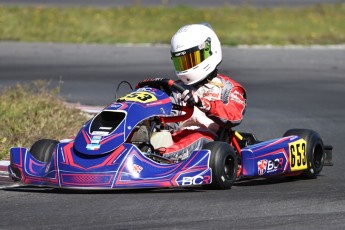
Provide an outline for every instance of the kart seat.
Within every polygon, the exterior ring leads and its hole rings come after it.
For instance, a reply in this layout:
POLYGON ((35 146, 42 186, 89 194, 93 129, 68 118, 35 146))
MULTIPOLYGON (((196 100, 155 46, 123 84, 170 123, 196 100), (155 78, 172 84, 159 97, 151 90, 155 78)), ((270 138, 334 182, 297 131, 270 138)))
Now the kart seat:
POLYGON ((203 145, 209 142, 214 141, 215 136, 209 132, 204 132, 192 130, 185 129, 175 133, 171 135, 172 140, 172 144, 164 147, 156 148, 161 155, 167 158, 171 159, 180 160, 184 159, 190 155, 194 150, 202 149, 203 145))

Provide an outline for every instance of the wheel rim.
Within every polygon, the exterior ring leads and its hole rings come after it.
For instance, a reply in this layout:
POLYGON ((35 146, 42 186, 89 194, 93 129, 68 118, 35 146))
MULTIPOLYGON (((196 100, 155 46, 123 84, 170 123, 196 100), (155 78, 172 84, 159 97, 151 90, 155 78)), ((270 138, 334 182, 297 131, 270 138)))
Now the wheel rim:
POLYGON ((224 166, 223 164, 224 170, 224 172, 227 179, 232 179, 233 176, 235 172, 234 171, 235 166, 234 164, 234 160, 231 156, 227 156, 224 160, 224 166))

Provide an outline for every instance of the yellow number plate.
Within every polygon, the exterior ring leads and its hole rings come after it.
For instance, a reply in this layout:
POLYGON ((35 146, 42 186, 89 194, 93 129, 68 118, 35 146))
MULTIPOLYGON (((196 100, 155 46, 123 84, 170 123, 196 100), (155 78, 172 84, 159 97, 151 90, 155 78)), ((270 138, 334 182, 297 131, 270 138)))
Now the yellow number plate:
POLYGON ((295 142, 289 143, 290 163, 290 164, 291 171, 298 171, 307 169, 307 163, 308 165, 307 158, 307 152, 306 154, 307 142, 302 139, 296 141, 295 142))
POLYGON ((134 92, 132 93, 126 95, 126 96, 119 98, 119 100, 130 101, 136 102, 147 103, 152 102, 157 100, 157 99, 154 94, 146 92, 134 92))

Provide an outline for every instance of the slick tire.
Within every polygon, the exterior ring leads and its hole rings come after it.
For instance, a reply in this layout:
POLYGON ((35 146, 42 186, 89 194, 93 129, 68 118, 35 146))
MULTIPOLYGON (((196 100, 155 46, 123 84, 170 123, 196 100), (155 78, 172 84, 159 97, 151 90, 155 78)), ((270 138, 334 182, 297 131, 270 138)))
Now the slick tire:
POLYGON ((30 152, 33 157, 39 161, 43 162, 47 162, 50 160, 53 153, 56 147, 59 142, 55 140, 47 139, 42 139, 35 142, 30 149, 30 152))
POLYGON ((324 145, 322 140, 319 134, 316 132, 312 130, 304 129, 292 129, 285 132, 284 137, 294 135, 298 136, 304 139, 307 143, 307 147, 306 151, 307 155, 307 163, 308 167, 307 170, 303 171, 302 176, 303 178, 310 179, 315 179, 320 172, 322 171, 324 163, 324 159, 325 155, 324 150, 324 145))
POLYGON ((204 145, 202 149, 207 149, 211 151, 210 162, 210 166, 212 170, 212 183, 203 187, 210 189, 230 189, 235 182, 237 177, 238 159, 235 152, 228 143, 215 141, 214 142, 210 142, 204 145))

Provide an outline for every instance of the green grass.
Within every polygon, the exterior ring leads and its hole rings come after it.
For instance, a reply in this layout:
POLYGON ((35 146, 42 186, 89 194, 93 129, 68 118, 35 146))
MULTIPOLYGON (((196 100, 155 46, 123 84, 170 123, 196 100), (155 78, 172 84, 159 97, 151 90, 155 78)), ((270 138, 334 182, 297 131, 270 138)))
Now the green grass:
POLYGON ((219 36, 222 43, 229 45, 250 44, 248 45, 261 44, 285 45, 290 44, 334 44, 345 43, 345 4, 331 4, 297 8, 269 8, 233 7, 227 6, 220 8, 211 8, 207 9, 184 7, 175 7, 171 8, 161 7, 129 7, 104 9, 92 8, 11 7, 5 6, 0 6, 0 40, 9 41, 89 43, 169 43, 172 36, 177 29, 185 24, 202 22, 207 21, 213 26, 219 36))
POLYGON ((8 159, 9 153, 9 149, 14 146, 18 146, 30 148, 34 141, 43 138, 57 139, 58 140, 70 137, 78 132, 79 129, 87 119, 85 115, 81 114, 79 110, 68 108, 63 104, 63 100, 57 96, 58 89, 48 91, 48 85, 44 82, 35 82, 30 85, 17 85, 13 87, 8 87, 0 92, 0 159, 8 159))

